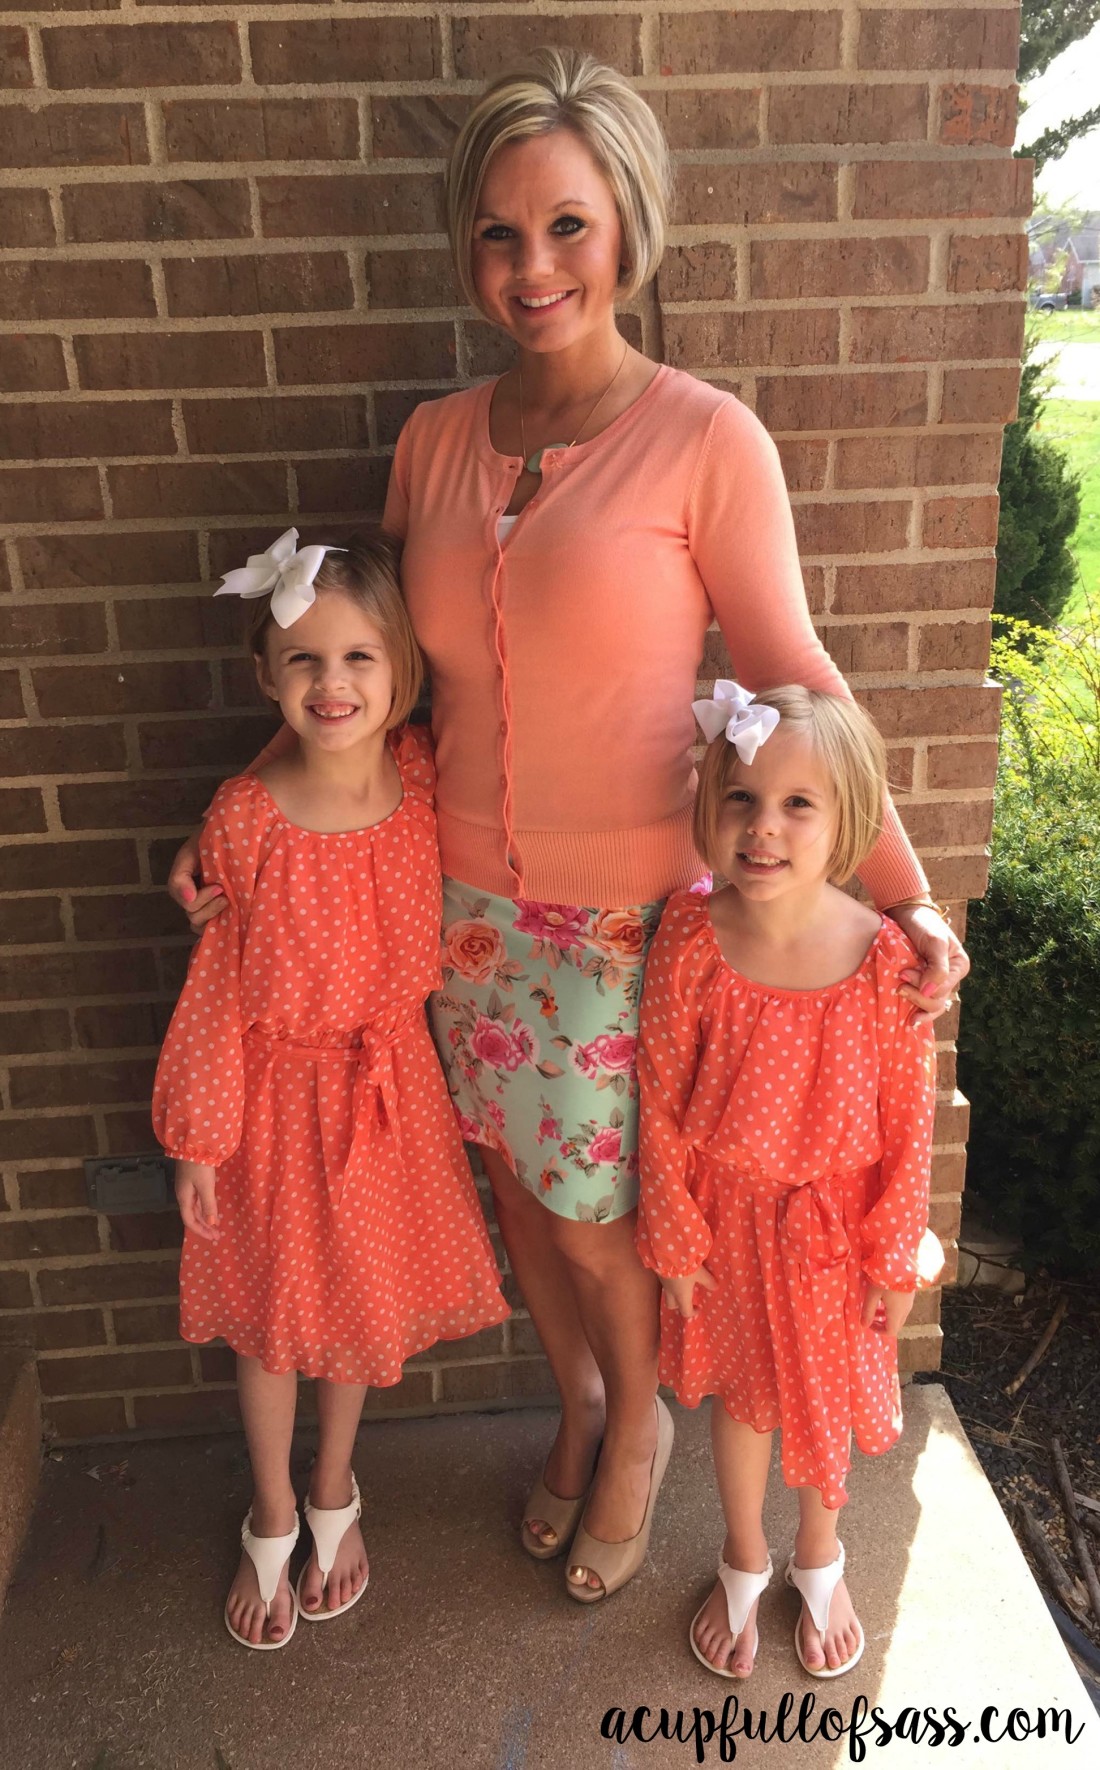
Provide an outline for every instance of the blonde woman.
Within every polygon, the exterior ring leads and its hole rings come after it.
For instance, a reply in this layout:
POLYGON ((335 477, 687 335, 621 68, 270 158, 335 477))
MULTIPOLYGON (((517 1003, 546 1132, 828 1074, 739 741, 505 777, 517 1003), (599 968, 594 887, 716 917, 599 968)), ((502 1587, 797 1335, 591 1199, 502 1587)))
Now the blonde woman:
MULTIPOLYGON (((600 1601, 640 1568, 671 1440, 671 1419, 656 1398, 657 1282, 635 1255, 637 1086, 634 1055, 643 960, 665 898, 703 873, 692 839, 691 694, 707 628, 716 616, 742 683, 791 680, 838 695, 848 693, 808 620, 789 505, 775 448, 754 416, 730 394, 647 359, 623 341, 614 311, 652 279, 663 252, 669 188, 668 152, 653 113, 618 73, 575 53, 544 52, 532 70, 496 81, 474 106, 454 145, 447 176, 448 224, 460 290, 516 346, 516 365, 498 379, 417 407, 398 441, 384 522, 404 543, 402 577, 414 625, 432 675, 440 837, 445 875, 444 984, 433 1005, 434 1028, 465 1137, 480 1144, 506 1249, 561 1392, 562 1416, 543 1474, 523 1513, 522 1544, 542 1560, 569 1549, 565 1588, 580 1602, 600 1601)), ((906 991, 927 1013, 940 1012, 968 962, 929 898, 923 873, 889 805, 881 838, 860 877, 909 935, 925 963, 906 991)), ((174 869, 174 889, 196 911, 190 847, 174 869)))

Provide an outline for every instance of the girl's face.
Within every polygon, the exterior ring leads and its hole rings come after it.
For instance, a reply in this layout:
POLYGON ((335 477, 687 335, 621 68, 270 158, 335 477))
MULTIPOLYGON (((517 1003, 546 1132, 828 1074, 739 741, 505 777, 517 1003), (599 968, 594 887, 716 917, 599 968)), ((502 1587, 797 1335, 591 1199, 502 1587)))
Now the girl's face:
POLYGON ((381 630, 356 602, 338 590, 322 590, 313 605, 286 630, 272 622, 265 635, 265 650, 256 660, 258 680, 264 693, 277 700, 286 721, 305 743, 331 753, 345 750, 385 729, 393 706, 393 671, 381 630))
POLYGON ((782 722, 759 748, 751 766, 734 757, 727 774, 717 828, 720 869, 735 887, 752 900, 767 902, 799 887, 824 883, 837 834, 835 791, 807 735, 796 727, 782 722))
POLYGON ((478 203, 471 258, 475 286, 485 315, 511 335, 522 348, 540 353, 565 349, 596 328, 612 324, 622 253, 622 229, 612 191, 590 151, 572 131, 564 129, 510 143, 491 160, 478 203))

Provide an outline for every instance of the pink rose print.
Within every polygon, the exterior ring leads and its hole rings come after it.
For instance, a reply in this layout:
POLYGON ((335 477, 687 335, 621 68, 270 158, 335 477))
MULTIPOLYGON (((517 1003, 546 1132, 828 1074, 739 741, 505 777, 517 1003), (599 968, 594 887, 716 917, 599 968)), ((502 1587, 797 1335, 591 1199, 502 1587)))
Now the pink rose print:
POLYGON ((599 1130, 589 1144, 586 1152, 589 1160, 594 1163, 615 1164, 620 1160, 621 1138, 621 1129, 609 1127, 599 1130))
POLYGON ((455 1113, 461 1137, 465 1142, 478 1142, 481 1136, 481 1126, 474 1120, 455 1106, 455 1113))
POLYGON ((512 925, 515 929, 556 945, 564 952, 573 947, 580 948, 583 944, 579 936, 588 925, 588 912, 580 907, 537 902, 530 900, 516 900, 517 917, 512 925))
POLYGON ((503 1133, 505 1125, 505 1116, 500 1104, 494 1101, 486 1104, 486 1112, 498 1130, 503 1133))
POLYGON ((560 1126, 559 1121, 551 1117, 542 1117, 536 1132, 537 1141, 541 1144, 548 1140, 554 1139, 560 1136, 560 1126))
POLYGON ((493 1069, 514 1072, 525 1065, 533 1065, 538 1055, 539 1047, 532 1030, 527 1024, 517 1019, 509 1029, 501 1022, 480 1014, 470 1038, 470 1047, 476 1057, 493 1069))
POLYGON ((572 1061, 580 1073, 588 1079, 595 1079, 600 1069, 617 1074, 630 1074, 635 1064, 636 1046, 636 1036, 619 1032, 618 1034, 602 1034, 586 1045, 575 1044, 571 1053, 572 1061))

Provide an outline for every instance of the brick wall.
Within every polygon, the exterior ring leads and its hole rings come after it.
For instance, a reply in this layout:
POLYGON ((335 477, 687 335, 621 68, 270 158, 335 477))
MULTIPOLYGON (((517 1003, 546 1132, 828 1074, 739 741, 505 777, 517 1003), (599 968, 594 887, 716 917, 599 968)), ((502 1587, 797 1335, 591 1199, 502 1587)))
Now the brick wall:
MULTIPOLYGON (((959 907, 983 889, 997 723, 996 692, 984 687, 1001 430, 1016 401, 1030 168, 1012 159, 1017 7, 754 1, 732 11, 686 0, 380 5, 144 5, 132 0, 28 0, 0 24, 0 243, 0 454, 3 772, 0 1179, 0 1340, 37 1344, 48 1420, 61 1439, 214 1426, 235 1419, 229 1353, 180 1346, 172 1303, 178 1230, 173 1216, 99 1218, 85 1206, 83 1157, 152 1147, 146 1104, 157 1046, 189 949, 161 887, 168 858, 219 779, 254 752, 264 726, 236 640, 236 610, 209 601, 208 581, 292 520, 304 526, 378 509, 396 430, 417 398, 494 371, 505 361, 497 337, 453 302, 440 227, 439 166, 457 119, 478 84, 542 41, 583 45, 632 75, 663 118, 679 165, 673 244, 659 279, 624 323, 649 352, 738 390, 779 438, 793 494, 813 610, 831 650, 885 731, 905 819, 940 895, 959 907)), ((373 1397, 380 1410, 424 1411, 546 1394, 548 1378, 527 1320, 415 1362, 400 1389, 373 1397)), ((958 1222, 967 1108, 954 1092, 950 1024, 944 1030, 933 1222, 950 1239, 958 1222)), ((911 1366, 937 1361, 936 1295, 919 1302, 906 1353, 911 1366)))

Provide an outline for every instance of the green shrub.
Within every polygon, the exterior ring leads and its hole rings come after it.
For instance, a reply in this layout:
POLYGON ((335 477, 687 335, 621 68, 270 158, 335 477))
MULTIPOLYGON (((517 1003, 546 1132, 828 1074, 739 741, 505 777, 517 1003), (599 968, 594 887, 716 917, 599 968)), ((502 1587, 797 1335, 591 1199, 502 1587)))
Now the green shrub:
POLYGON ((967 927, 973 970, 966 987, 959 1046, 960 1083, 973 1104, 967 1178, 1003 1226, 1021 1235, 1028 1260, 1068 1273, 1100 1269, 1100 722, 1100 653, 1094 621, 1083 633, 1050 633, 999 620, 993 662, 1006 690, 990 884, 986 899, 972 906, 967 927))
POLYGON ((997 569, 994 608, 999 614, 1045 625, 1056 621, 1076 586, 1076 565, 1070 545, 1080 514, 1080 482, 1072 472, 1065 453, 1037 429, 1043 406, 1046 366, 1029 359, 1035 340, 1030 337, 1023 353, 1018 418, 1005 429, 999 486, 1000 508, 997 547, 997 569))

